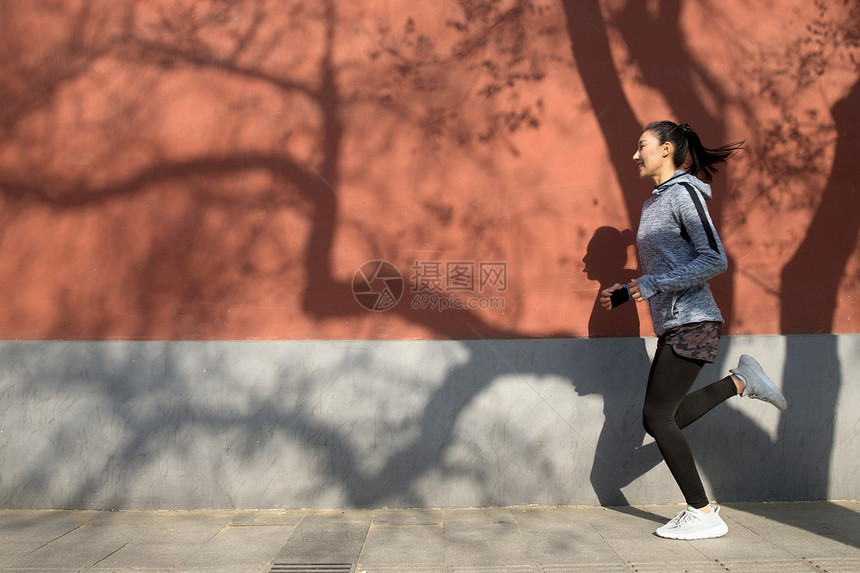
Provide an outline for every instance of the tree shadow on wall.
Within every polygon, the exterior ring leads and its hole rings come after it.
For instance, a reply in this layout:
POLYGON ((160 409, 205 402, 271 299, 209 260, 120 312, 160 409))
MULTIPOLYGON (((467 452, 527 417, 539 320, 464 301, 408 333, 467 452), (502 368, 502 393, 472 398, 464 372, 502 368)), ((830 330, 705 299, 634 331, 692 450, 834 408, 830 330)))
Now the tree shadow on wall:
MULTIPOLYGON (((666 98, 672 110, 673 118, 649 117, 645 122, 667 119, 690 123, 698 132, 706 145, 721 145, 726 130, 722 117, 713 117, 696 89, 698 79, 708 83, 709 74, 692 55, 684 41, 685 33, 680 24, 681 0, 659 2, 659 9, 654 13, 645 2, 628 2, 612 19, 634 59, 645 85, 653 88, 666 98), (656 34, 661 40, 654 42, 656 34)), ((564 0, 564 5, 572 52, 590 100, 598 111, 597 101, 608 111, 599 118, 602 135, 606 141, 631 226, 636 232, 642 205, 650 192, 648 184, 639 179, 632 160, 637 139, 645 126, 636 116, 621 81, 622 73, 617 69, 611 50, 608 27, 599 0, 564 0)), ((710 281, 714 294, 727 322, 726 329, 731 327, 733 292, 733 259, 729 256, 729 271, 710 281)), ((710 202, 708 208, 719 229, 723 218, 722 207, 726 188, 725 179, 718 176, 712 184, 716 200, 710 202)), ((726 106, 728 99, 720 85, 711 81, 707 86, 719 109, 726 106)))
POLYGON ((803 464, 785 463, 785 483, 791 499, 832 499, 829 487, 835 435, 836 413, 841 387, 847 375, 840 363, 837 336, 831 333, 839 298, 839 289, 851 256, 855 250, 860 229, 860 192, 857 185, 856 158, 860 148, 860 122, 856 113, 860 106, 860 82, 857 82, 845 97, 834 105, 832 112, 838 135, 832 171, 820 202, 802 243, 784 269, 781 277, 782 291, 781 327, 784 334, 817 333, 817 337, 788 336, 784 373, 784 392, 789 403, 800 407, 789 410, 781 420, 779 433, 787 451, 809 461, 803 464), (817 408, 803 408, 808 404, 818 404, 817 408))
MULTIPOLYGON (((517 401, 521 408, 533 401, 529 408, 548 407, 560 434, 571 439, 571 458, 594 452, 590 480, 601 505, 628 505, 622 489, 661 461, 655 443, 642 447, 644 432, 639 418, 649 360, 644 340, 639 337, 639 319, 633 303, 609 313, 599 306, 597 294, 589 325, 590 338, 611 338, 612 355, 601 351, 576 352, 574 341, 554 340, 524 342, 517 332, 492 328, 470 313, 457 313, 457 321, 467 326, 477 338, 460 340, 457 345, 467 353, 467 360, 448 370, 440 386, 434 390, 410 432, 416 436, 385 459, 384 465, 371 474, 361 471, 358 455, 345 436, 307 419, 298 425, 313 434, 325 434, 329 464, 326 474, 341 476, 351 505, 370 508, 385 505, 420 507, 427 503, 419 492, 422 479, 436 472, 456 472, 459 478, 492 483, 505 477, 483 470, 479 460, 490 453, 476 450, 472 467, 461 466, 449 456, 462 413, 497 381, 514 376, 527 396, 517 401), (554 377, 570 379, 578 395, 602 394, 605 420, 596 445, 580 433, 578 422, 565 407, 530 382, 554 377)), ((599 282, 601 288, 631 279, 637 271, 624 268, 633 234, 628 230, 623 233, 605 226, 595 232, 583 261, 588 278, 599 282)), ((529 485, 513 484, 553 501, 566 487, 535 451, 535 444, 524 444, 515 451, 530 466, 529 485)), ((444 313, 434 311, 420 315, 422 323, 444 333, 452 318, 444 313)), ((510 497, 489 487, 480 501, 482 505, 511 504, 510 497)), ((526 421, 520 411, 505 421, 510 427, 526 421)), ((396 308, 387 312, 407 312, 414 320, 413 310, 396 308)), ((534 503, 534 497, 521 499, 523 503, 534 503)))
MULTIPOLYGON (((179 159, 142 137, 139 154, 155 159, 126 169, 116 178, 54 175, 41 181, 25 169, 4 174, 0 186, 8 202, 23 210, 36 204, 57 211, 77 211, 125 200, 132 204, 154 188, 179 191, 170 197, 179 212, 167 225, 169 230, 149 244, 136 275, 116 278, 136 294, 140 334, 144 338, 199 338, 202 325, 226 323, 237 276, 255 275, 253 251, 261 235, 271 231, 265 209, 297 212, 309 225, 301 261, 288 260, 269 270, 270 278, 294 266, 302 267, 305 284, 302 302, 304 312, 316 320, 361 314, 353 300, 350 283, 337 280, 334 268, 335 234, 342 226, 342 211, 347 207, 340 194, 345 100, 335 56, 338 15, 334 1, 320 7, 323 49, 317 62, 318 82, 300 83, 278 70, 255 64, 253 57, 272 31, 263 29, 265 3, 248 4, 253 17, 226 51, 208 43, 207 36, 232 19, 226 6, 185 13, 180 26, 168 19, 138 36, 136 4, 125 5, 120 34, 88 37, 101 19, 96 6, 85 3, 72 20, 79 26, 57 48, 76 64, 65 73, 29 77, 29 90, 39 94, 61 94, 68 83, 92 73, 106 56, 164 73, 187 71, 260 83, 286 98, 296 93, 311 102, 319 116, 317 160, 311 162, 295 150, 289 134, 272 121, 266 123, 283 147, 272 152, 246 148, 179 159), (254 195, 228 194, 213 181, 261 171, 272 179, 271 190, 254 195), (164 323, 165 308, 172 331, 152 333, 153 323, 164 323), (251 225, 245 237, 232 232, 237 220, 251 225)), ((434 310, 400 306, 397 311, 404 320, 427 327, 432 336, 454 339, 470 332, 477 339, 466 343, 476 358, 446 379, 423 413, 418 439, 406 450, 393 454, 386 467, 390 474, 405 477, 403 489, 438 461, 460 411, 496 377, 511 373, 511 367, 497 358, 485 339, 521 339, 521 332, 495 328, 473 312, 460 312, 455 320, 434 310), (464 382, 466 372, 482 371, 464 382)), ((481 97, 486 101, 544 77, 525 53, 528 48, 520 18, 528 3, 522 1, 502 9, 490 2, 480 10, 464 10, 470 19, 458 26, 466 36, 457 44, 452 61, 455 66, 502 33, 510 45, 503 58, 473 65, 490 70, 481 97)), ((106 355, 97 392, 116 402, 114 410, 135 436, 111 455, 104 473, 111 474, 116 463, 134 468, 152 461, 150 447, 160 439, 164 428, 161 414, 150 417, 128 410, 130 388, 124 387, 106 355)), ((98 158, 106 166, 123 165, 122 138, 130 135, 115 128, 125 123, 169 121, 130 99, 117 105, 100 129, 115 142, 98 158)), ((523 128, 537 129, 539 123, 520 97, 517 104, 489 116, 479 145, 523 128)), ((65 303, 48 336, 62 339, 79 327, 81 315, 72 284, 57 297, 65 303)), ((215 429, 243 423, 241 416, 233 420, 198 413, 178 405, 176 423, 167 425, 177 433, 191 423, 215 429)), ((346 483, 356 505, 369 505, 381 500, 380 475, 371 480, 346 483)), ((87 323, 86 338, 97 338, 110 330, 110 294, 98 294, 88 305, 106 310, 101 319, 87 323)), ((70 503, 86 507, 100 487, 91 478, 68 496, 70 503)), ((332 445, 332 475, 351 475, 343 470, 356 455, 332 445)), ((11 133, 34 108, 25 104, 4 116, 4 127, 11 133)), ((131 229, 117 224, 117 249, 131 252, 138 250, 131 229)), ((424 63, 395 54, 400 74, 410 78, 424 63)), ((368 224, 367 233, 376 250, 396 255, 388 241, 368 224)), ((172 383, 178 396, 188 393, 190 381, 163 371, 161 382, 172 383)), ((298 414, 287 416, 284 432, 303 434, 296 424, 315 425, 298 414)), ((46 482, 47 466, 36 463, 28 483, 33 487, 46 482)), ((419 52, 429 45, 418 37, 413 47, 419 52)), ((277 418, 277 412, 265 406, 259 414, 277 418)), ((296 2, 299 21, 307 6, 296 2)), ((45 150, 58 143, 47 140, 39 142, 45 150)), ((49 105, 52 97, 31 99, 49 105)), ((326 428, 318 428, 313 434, 326 434, 326 428)))

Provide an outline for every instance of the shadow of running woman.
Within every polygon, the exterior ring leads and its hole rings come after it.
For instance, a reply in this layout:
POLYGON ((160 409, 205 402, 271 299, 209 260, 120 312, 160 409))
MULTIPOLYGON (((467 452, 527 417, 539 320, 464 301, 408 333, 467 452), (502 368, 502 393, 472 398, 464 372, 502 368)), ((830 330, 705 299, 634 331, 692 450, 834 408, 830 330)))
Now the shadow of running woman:
POLYGON ((613 359, 608 361, 599 370, 601 376, 589 385, 577 384, 576 391, 581 395, 596 393, 603 394, 604 424, 596 445, 590 480, 601 506, 629 506, 628 501, 621 489, 660 463, 662 459, 655 443, 642 446, 645 433, 641 420, 641 413, 650 361, 644 341, 639 335, 640 325, 635 303, 626 304, 608 312, 599 305, 599 292, 617 283, 625 284, 640 274, 637 270, 626 268, 628 247, 633 244, 633 232, 628 229, 622 232, 612 227, 605 226, 597 229, 589 243, 583 261, 588 279, 599 283, 588 325, 589 338, 612 338, 613 359))

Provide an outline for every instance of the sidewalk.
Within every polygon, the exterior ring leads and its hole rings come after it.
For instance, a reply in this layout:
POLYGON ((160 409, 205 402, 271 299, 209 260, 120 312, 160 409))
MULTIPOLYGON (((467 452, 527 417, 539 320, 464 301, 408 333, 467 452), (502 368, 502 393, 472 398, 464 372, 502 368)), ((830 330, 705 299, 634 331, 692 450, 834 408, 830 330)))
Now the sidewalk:
POLYGON ((844 573, 860 571, 860 502, 817 503, 735 504, 724 506, 723 515, 731 531, 721 539, 690 542, 664 540, 653 535, 653 530, 679 512, 680 506, 651 506, 627 508, 574 507, 522 507, 483 509, 422 510, 132 512, 0 510, 0 572, 139 571, 293 573, 683 573, 715 572, 844 573))

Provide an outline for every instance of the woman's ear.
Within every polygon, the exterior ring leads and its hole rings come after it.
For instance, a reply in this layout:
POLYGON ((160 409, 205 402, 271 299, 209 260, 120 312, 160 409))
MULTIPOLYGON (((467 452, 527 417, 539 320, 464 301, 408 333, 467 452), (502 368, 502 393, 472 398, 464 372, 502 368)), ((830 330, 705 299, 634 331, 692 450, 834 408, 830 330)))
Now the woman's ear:
POLYGON ((667 157, 673 154, 673 144, 670 142, 665 142, 661 148, 663 157, 667 157))

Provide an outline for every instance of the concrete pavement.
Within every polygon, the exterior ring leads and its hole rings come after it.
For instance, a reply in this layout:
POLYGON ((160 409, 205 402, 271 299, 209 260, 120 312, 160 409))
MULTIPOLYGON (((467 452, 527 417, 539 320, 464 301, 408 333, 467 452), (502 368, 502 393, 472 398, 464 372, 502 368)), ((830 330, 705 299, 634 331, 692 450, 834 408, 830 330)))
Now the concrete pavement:
POLYGON ((310 573, 695 573, 704 572, 855 573, 860 571, 860 502, 823 502, 817 503, 731 504, 722 509, 730 530, 724 538, 693 542, 663 540, 652 532, 682 508, 675 505, 612 508, 590 507, 516 507, 479 509, 303 511, 64 511, 0 510, 0 570, 4 572, 75 572, 84 571, 310 573))

